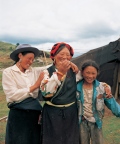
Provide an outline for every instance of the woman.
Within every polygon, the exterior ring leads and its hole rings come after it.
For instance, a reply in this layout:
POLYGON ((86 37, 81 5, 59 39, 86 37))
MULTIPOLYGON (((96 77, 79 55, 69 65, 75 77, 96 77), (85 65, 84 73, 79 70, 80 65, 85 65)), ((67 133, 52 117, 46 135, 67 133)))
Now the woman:
POLYGON ((99 69, 98 65, 94 62, 96 61, 88 60, 84 62, 83 63, 81 67, 81 73, 83 77, 83 81, 82 79, 77 85, 78 96, 78 100, 80 105, 79 117, 80 129, 80 144, 90 144, 90 140, 92 144, 103 144, 102 125, 102 119, 104 115, 104 103, 112 112, 112 113, 118 117, 120 117, 120 105, 115 101, 114 97, 106 97, 104 88, 106 84, 102 82, 97 81, 96 79, 99 69))
POLYGON ((79 139, 78 118, 77 112, 76 93, 76 74, 71 68, 73 64, 70 61, 74 53, 73 52, 73 48, 68 44, 62 42, 60 43, 56 43, 52 48, 51 53, 51 57, 53 61, 53 65, 47 69, 44 73, 44 78, 41 83, 41 90, 46 102, 44 105, 42 119, 43 117, 43 135, 42 144, 51 144, 49 143, 56 144, 79 144, 79 139))
POLYGON ((39 54, 39 50, 36 48, 32 47, 28 44, 21 44, 23 45, 19 45, 10 55, 10 58, 16 62, 13 66, 7 68, 3 71, 2 82, 3 89, 6 96, 7 104, 10 109, 7 123, 6 132, 6 136, 5 143, 8 144, 40 144, 40 133, 41 129, 39 123, 39 118, 41 114, 41 110, 42 108, 40 104, 37 99, 38 95, 38 92, 42 78, 43 78, 43 74, 39 75, 45 67, 40 67, 32 68, 31 66, 33 62, 35 57, 39 54))

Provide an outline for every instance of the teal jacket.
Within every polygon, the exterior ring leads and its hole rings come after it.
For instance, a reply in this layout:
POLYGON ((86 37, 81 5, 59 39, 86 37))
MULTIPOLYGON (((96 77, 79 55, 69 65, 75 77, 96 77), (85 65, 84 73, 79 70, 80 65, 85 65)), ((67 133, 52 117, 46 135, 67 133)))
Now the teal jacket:
MULTIPOLYGON (((114 97, 107 99, 109 98, 105 98, 104 94, 105 96, 105 93, 103 83, 96 80, 93 83, 93 92, 92 103, 93 101, 92 105, 92 109, 94 117, 96 121, 96 123, 98 127, 98 128, 102 128, 102 119, 104 115, 104 103, 108 108, 109 109, 110 109, 115 116, 120 117, 120 106, 116 101, 114 97), (97 97, 99 94, 103 94, 103 98, 100 99, 100 103, 96 101, 98 100, 97 97), (101 108, 100 109, 96 106, 99 105, 101 105, 101 108)), ((81 117, 83 113, 83 107, 82 109, 84 102, 83 88, 82 88, 84 80, 82 80, 78 82, 77 87, 77 93, 78 91, 79 95, 77 98, 79 101, 80 99, 82 111, 80 115, 79 116, 79 121, 81 124, 81 117)))

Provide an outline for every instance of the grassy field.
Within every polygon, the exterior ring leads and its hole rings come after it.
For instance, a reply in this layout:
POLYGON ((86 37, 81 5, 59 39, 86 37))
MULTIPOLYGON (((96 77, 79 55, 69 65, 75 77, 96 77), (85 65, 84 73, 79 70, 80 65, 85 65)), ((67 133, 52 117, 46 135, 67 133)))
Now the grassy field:
POLYGON ((120 144, 120 118, 116 118, 115 116, 107 116, 109 117, 105 117, 103 121, 103 130, 104 140, 105 142, 103 143, 108 144, 120 144))
MULTIPOLYGON (((1 118, 8 115, 8 109, 6 105, 6 101, 5 96, 3 92, 1 81, 2 76, 2 72, 0 72, 0 118, 1 118)), ((5 119, 1 121, 0 122, 0 144, 4 144, 5 132, 6 123, 6 119, 5 119)))
MULTIPOLYGON (((111 112, 111 111, 106 108, 105 116, 103 120, 103 130, 104 140, 104 144, 120 144, 120 118, 116 118, 111 112)), ((1 118, 8 115, 8 113, 9 109, 7 108, 6 103, 5 95, 4 95, 1 83, 2 76, 2 72, 0 72, 0 118, 1 118)), ((4 120, 0 121, 0 144, 4 144, 5 142, 4 143, 5 136, 6 120, 5 118, 4 120)))

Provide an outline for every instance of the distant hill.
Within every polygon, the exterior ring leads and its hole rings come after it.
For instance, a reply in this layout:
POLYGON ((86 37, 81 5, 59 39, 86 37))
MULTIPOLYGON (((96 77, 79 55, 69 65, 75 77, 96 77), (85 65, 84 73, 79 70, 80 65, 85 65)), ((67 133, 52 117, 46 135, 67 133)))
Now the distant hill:
POLYGON ((13 45, 13 44, 0 41, 0 51, 13 51, 15 49, 15 45, 13 45))
POLYGON ((15 45, 8 43, 0 41, 0 68, 4 68, 10 65, 12 64, 10 63, 13 63, 9 56, 11 52, 15 49, 15 45))

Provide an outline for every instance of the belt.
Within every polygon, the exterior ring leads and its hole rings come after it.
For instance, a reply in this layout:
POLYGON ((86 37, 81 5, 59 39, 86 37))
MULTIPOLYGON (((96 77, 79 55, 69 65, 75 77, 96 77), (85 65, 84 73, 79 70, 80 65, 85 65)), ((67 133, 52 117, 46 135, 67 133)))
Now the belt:
POLYGON ((9 102, 8 101, 7 106, 9 106, 13 104, 17 104, 23 101, 17 101, 15 102, 9 102))
POLYGON ((68 103, 70 104, 60 105, 56 105, 50 102, 51 101, 46 101, 46 104, 56 107, 68 107, 75 103, 76 102, 68 103))
POLYGON ((7 103, 7 105, 8 107, 12 105, 18 103, 16 102, 11 102, 7 103))

